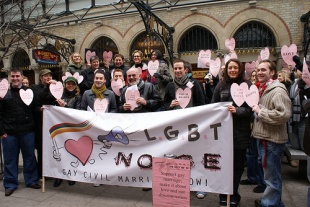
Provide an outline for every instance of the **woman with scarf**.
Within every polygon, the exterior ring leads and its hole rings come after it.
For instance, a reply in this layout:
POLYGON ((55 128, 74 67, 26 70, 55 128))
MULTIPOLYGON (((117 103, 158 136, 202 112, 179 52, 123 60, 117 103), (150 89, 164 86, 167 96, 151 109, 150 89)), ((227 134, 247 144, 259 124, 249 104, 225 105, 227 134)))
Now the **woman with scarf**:
MULTIPOLYGON (((235 104, 232 98, 230 90, 233 83, 240 85, 243 81, 247 83, 250 88, 251 83, 244 78, 245 70, 241 62, 237 59, 229 59, 225 65, 224 74, 223 80, 216 86, 212 99, 211 103, 224 102, 232 102, 232 105, 228 105, 228 112, 232 113, 233 119, 233 185, 233 194, 231 197, 230 206, 235 207, 240 203, 241 197, 238 191, 239 183, 244 170, 244 166, 246 155, 246 150, 249 145, 249 140, 251 133, 251 128, 250 126, 252 113, 252 108, 245 103, 244 103, 239 107, 235 104)), ((220 193, 220 206, 227 206, 227 196, 220 193)))
MULTIPOLYGON (((57 104, 58 105, 62 107, 72 108, 73 109, 78 109, 80 108, 81 98, 80 91, 79 89, 77 80, 72 76, 68 76, 64 81, 64 91, 61 99, 56 100, 57 104)), ((56 179, 54 182, 54 187, 59 187, 61 184, 63 180, 61 179, 56 179)), ((69 181, 69 184, 70 186, 75 184, 75 181, 69 181)))
POLYGON ((140 77, 143 81, 148 82, 150 81, 150 75, 148 71, 148 68, 146 64, 142 62, 143 54, 140 50, 135 50, 132 54, 132 58, 134 62, 134 65, 131 67, 138 68, 141 70, 140 77))
POLYGON ((83 69, 83 61, 84 61, 81 55, 77 52, 76 52, 72 54, 71 54, 69 58, 69 64, 66 71, 71 73, 72 75, 76 72, 81 73, 83 69))

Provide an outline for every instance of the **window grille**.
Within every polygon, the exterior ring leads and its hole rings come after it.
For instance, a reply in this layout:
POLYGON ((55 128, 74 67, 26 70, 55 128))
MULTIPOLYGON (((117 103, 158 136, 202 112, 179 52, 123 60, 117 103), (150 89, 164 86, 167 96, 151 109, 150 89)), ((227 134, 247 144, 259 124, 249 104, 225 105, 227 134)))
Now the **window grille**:
POLYGON ((252 21, 245 24, 237 30, 236 34, 235 32, 234 38, 236 42, 236 48, 252 48, 271 47, 276 47, 276 40, 273 33, 268 27, 261 23, 256 21, 252 21))
POLYGON ((21 49, 17 51, 16 51, 14 55, 13 54, 12 63, 12 68, 24 69, 28 69, 30 64, 30 60, 28 55, 26 51, 22 49, 21 49))
POLYGON ((104 36, 103 36, 101 37, 100 37, 92 44, 90 48, 96 51, 97 56, 101 59, 102 59, 102 55, 104 51, 112 51, 113 55, 114 57, 114 55, 119 53, 119 51, 114 41, 108 37, 104 36))
POLYGON ((208 30, 200 26, 195 26, 191 28, 181 37, 181 38, 178 49, 178 52, 190 52, 194 51, 196 52, 202 49, 207 50, 205 49, 216 50, 218 49, 218 45, 216 40, 213 34, 208 30))

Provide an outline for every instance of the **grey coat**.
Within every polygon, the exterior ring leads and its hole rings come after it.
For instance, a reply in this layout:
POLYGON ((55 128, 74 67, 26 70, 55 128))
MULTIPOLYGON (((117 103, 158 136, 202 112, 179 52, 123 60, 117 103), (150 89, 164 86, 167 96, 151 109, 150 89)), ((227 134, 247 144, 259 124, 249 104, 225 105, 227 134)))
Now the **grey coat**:
MULTIPOLYGON (((81 110, 87 110, 88 105, 93 111, 94 109, 94 103, 96 98, 94 93, 93 93, 91 89, 90 90, 86 90, 83 95, 81 105, 81 110)), ((108 103, 109 103, 107 108, 106 113, 115 113, 117 112, 117 108, 116 101, 114 93, 110 90, 107 89, 104 93, 104 96, 107 100, 108 98, 108 103)))

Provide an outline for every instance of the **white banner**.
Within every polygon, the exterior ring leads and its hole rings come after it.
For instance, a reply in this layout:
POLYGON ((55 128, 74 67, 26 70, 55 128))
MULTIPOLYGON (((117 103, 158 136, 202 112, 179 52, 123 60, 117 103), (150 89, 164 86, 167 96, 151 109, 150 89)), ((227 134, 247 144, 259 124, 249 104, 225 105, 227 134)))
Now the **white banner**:
POLYGON ((151 187, 152 179, 152 157, 162 157, 166 154, 176 155, 178 159, 191 159, 191 176, 190 183, 192 191, 202 191, 227 194, 233 194, 233 146, 232 117, 226 108, 230 103, 226 102, 184 109, 161 112, 147 113, 136 113, 121 114, 109 113, 105 114, 64 108, 55 106, 44 106, 43 119, 43 175, 45 176, 90 183, 98 183, 112 185, 143 187, 151 187))

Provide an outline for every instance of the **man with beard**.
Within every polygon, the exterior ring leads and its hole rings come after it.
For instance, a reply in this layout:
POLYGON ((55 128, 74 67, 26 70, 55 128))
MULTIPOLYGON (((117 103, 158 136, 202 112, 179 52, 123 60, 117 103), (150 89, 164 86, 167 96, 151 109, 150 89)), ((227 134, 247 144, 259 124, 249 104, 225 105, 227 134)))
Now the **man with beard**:
POLYGON ((127 74, 128 86, 126 87, 122 90, 121 99, 121 103, 122 103, 119 109, 120 113, 127 113, 131 112, 133 113, 150 112, 155 111, 160 107, 161 103, 161 99, 157 91, 156 90, 154 85, 148 82, 144 82, 141 78, 141 73, 139 69, 137 68, 130 68, 127 72, 127 74), (131 111, 131 104, 126 102, 125 94, 126 94, 128 87, 136 85, 140 94, 140 97, 136 99, 137 107, 131 111))
POLYGON ((185 63, 182 59, 178 59, 176 60, 175 60, 173 65, 174 75, 175 76, 173 82, 168 83, 165 94, 164 101, 164 106, 166 110, 179 109, 181 109, 179 102, 176 98, 176 91, 180 88, 183 90, 189 87, 192 93, 190 100, 186 108, 203 105, 205 104, 205 98, 204 93, 197 80, 190 80, 188 77, 185 67, 185 63))

